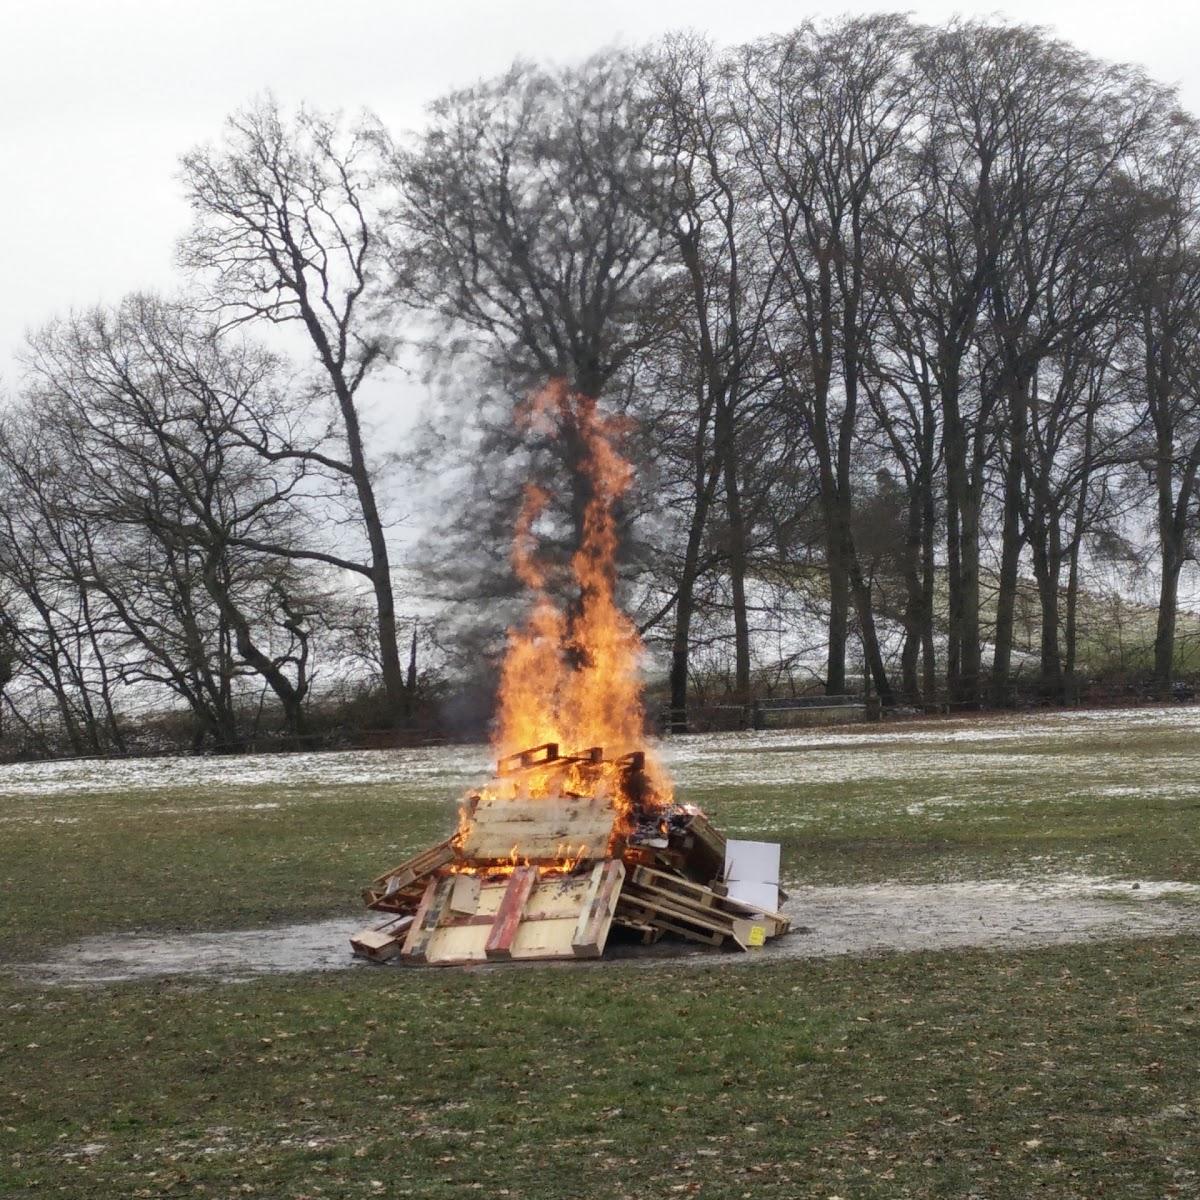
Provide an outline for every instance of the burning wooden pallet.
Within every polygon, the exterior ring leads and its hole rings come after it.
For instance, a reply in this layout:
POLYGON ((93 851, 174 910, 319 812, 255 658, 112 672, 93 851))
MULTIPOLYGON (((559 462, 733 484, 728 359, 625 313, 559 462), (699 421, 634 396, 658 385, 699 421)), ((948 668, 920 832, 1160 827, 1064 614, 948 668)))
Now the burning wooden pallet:
POLYGON ((351 939, 353 950, 365 958, 437 965, 493 961, 592 958, 602 956, 614 925, 650 943, 667 934, 711 946, 732 945, 749 951, 788 931, 787 917, 729 896, 725 882, 726 840, 697 809, 684 806, 656 807, 649 803, 640 754, 605 760, 599 748, 564 756, 552 742, 500 761, 495 782, 464 800, 458 833, 381 875, 363 892, 368 908, 390 915, 386 923, 362 931, 351 939))

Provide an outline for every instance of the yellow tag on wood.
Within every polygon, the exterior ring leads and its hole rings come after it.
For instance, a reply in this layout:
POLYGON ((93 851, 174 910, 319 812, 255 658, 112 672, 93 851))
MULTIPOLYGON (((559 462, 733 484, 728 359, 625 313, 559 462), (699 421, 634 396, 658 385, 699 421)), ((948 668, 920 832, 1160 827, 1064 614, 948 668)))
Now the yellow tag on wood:
POLYGON ((760 925, 754 925, 750 930, 747 937, 747 945, 751 947, 762 947, 765 942, 765 928, 760 925))

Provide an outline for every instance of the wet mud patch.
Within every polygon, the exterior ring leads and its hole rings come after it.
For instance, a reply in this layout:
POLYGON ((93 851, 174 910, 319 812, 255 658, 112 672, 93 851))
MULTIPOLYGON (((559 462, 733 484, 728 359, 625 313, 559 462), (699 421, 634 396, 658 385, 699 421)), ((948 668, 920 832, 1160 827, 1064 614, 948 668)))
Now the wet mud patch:
POLYGON ((363 965, 349 954, 348 938, 364 924, 361 916, 258 929, 171 934, 125 934, 94 936, 58 949, 43 961, 0 965, 0 970, 29 983, 75 986, 100 985, 181 975, 215 978, 234 983, 265 975, 337 970, 363 965))
MULTIPOLYGON (((1019 947, 1200 932, 1200 885, 1162 881, 1136 881, 1097 877, 1063 875, 1017 880, 793 888, 784 909, 793 921, 793 933, 758 953, 718 952, 666 941, 652 947, 613 944, 608 957, 650 966, 657 962, 764 964, 789 959, 980 947, 1019 947)), ((61 948, 42 961, 0 964, 0 971, 30 984, 84 987, 175 976, 190 976, 238 982, 266 975, 372 968, 349 954, 348 938, 366 923, 363 913, 348 917, 261 929, 161 935, 141 934, 91 937, 61 948)), ((604 961, 556 964, 561 969, 598 968, 604 961)), ((515 969, 509 964, 452 969, 515 969)))

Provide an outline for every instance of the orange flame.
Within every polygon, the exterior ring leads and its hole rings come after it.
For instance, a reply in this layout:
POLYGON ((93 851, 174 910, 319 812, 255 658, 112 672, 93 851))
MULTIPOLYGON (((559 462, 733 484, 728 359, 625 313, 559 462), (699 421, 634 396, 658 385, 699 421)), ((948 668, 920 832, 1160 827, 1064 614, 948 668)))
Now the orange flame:
MULTIPOLYGON (((644 648, 635 625, 621 608, 616 597, 618 534, 614 507, 633 482, 632 468, 616 449, 616 421, 600 412, 594 399, 571 391, 562 380, 554 381, 531 398, 526 420, 568 443, 578 461, 578 476, 584 498, 579 544, 570 562, 574 599, 564 612, 549 592, 546 574, 537 556, 535 524, 551 498, 541 488, 528 487, 515 532, 512 561, 517 576, 532 594, 532 607, 522 628, 509 630, 507 651, 502 670, 493 745, 500 758, 542 743, 555 742, 567 755, 598 745, 609 760, 645 747, 640 663, 644 648)), ((647 797, 643 799, 656 806, 670 802, 671 786, 664 769, 650 753, 646 760, 647 797)))

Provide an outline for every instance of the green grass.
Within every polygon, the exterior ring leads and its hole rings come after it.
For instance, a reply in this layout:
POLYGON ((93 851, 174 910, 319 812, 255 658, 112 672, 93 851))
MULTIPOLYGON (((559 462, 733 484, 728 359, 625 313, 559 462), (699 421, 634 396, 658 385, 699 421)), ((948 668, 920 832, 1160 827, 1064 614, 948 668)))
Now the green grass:
POLYGON ((1200 1190, 1196 1060, 1200 939, 1176 939, 1010 953, 927 954, 716 969, 619 965, 580 970, 532 968, 473 973, 376 970, 238 985, 168 983, 85 992, 47 992, 0 986, 0 1194, 11 1200, 44 1196, 462 1197, 479 1194, 543 1200, 592 1197, 940 1197, 1192 1197, 1200 1190))
MULTIPOLYGON (((324 1197, 705 1198, 1152 1198, 1200 1196, 1197 1064, 1200 937, 1180 937, 1048 948, 785 961, 730 966, 635 963, 445 972, 375 968, 229 984, 186 978, 79 990, 49 988, 0 971, 0 1196, 7 1200, 47 1197, 324 1197)), ((815 741, 736 739, 674 744, 680 797, 701 803, 730 834, 782 839, 789 879, 825 883, 915 881, 1063 871, 1200 882, 1195 736, 1190 714, 1165 720, 996 722, 988 731, 1018 730, 1013 740, 952 741, 958 725, 920 726, 921 738, 835 732, 815 741)), ((301 774, 280 782, 4 795, 0 776, 0 962, 37 957, 86 933, 251 926, 353 912, 364 881, 450 830, 454 811, 442 750, 399 783, 334 784, 301 774)))
MULTIPOLYGON (((219 808, 185 789, 125 794, 95 804, 72 802, 73 824, 14 822, 5 829, 0 851, 0 959, 28 953, 77 936, 107 931, 209 929, 276 923, 349 911, 358 902, 359 889, 391 864, 442 838, 455 827, 452 797, 418 792, 399 797, 394 789, 367 785, 342 788, 321 787, 298 797, 277 787, 242 787, 224 799, 246 805, 287 800, 278 809, 219 808)), ((54 797, 37 801, 46 814, 57 811, 54 797)))
POLYGON ((912 745, 874 741, 868 732, 830 749, 816 748, 764 755, 759 749, 746 752, 764 764, 758 783, 726 784, 715 771, 708 782, 697 777, 683 792, 703 806, 718 826, 737 836, 782 841, 786 876, 795 883, 850 884, 895 880, 925 882, 1060 872, 1200 882, 1200 789, 1197 785, 1196 732, 1167 725, 1097 733, 1072 727, 1008 742, 928 742, 912 745))
MULTIPOLYGON (((917 725, 931 740, 879 740, 878 735, 831 732, 813 745, 797 745, 785 735, 739 749, 740 743, 679 743, 678 796, 699 803, 729 835, 782 841, 785 876, 794 883, 853 884, 892 880, 921 882, 1063 872, 1200 882, 1200 791, 1196 784, 1196 733, 1182 709, 1175 723, 1138 722, 1094 729, 1086 724, 1041 725, 1014 741, 951 741, 957 726, 917 725)), ((219 788, 179 786, 114 793, 67 792, 5 797, 0 773, 0 960, 39 956, 48 948, 92 933, 233 928, 301 920, 354 911, 361 887, 381 871, 451 832, 457 787, 441 775, 402 784, 305 785, 302 779, 219 788)))

